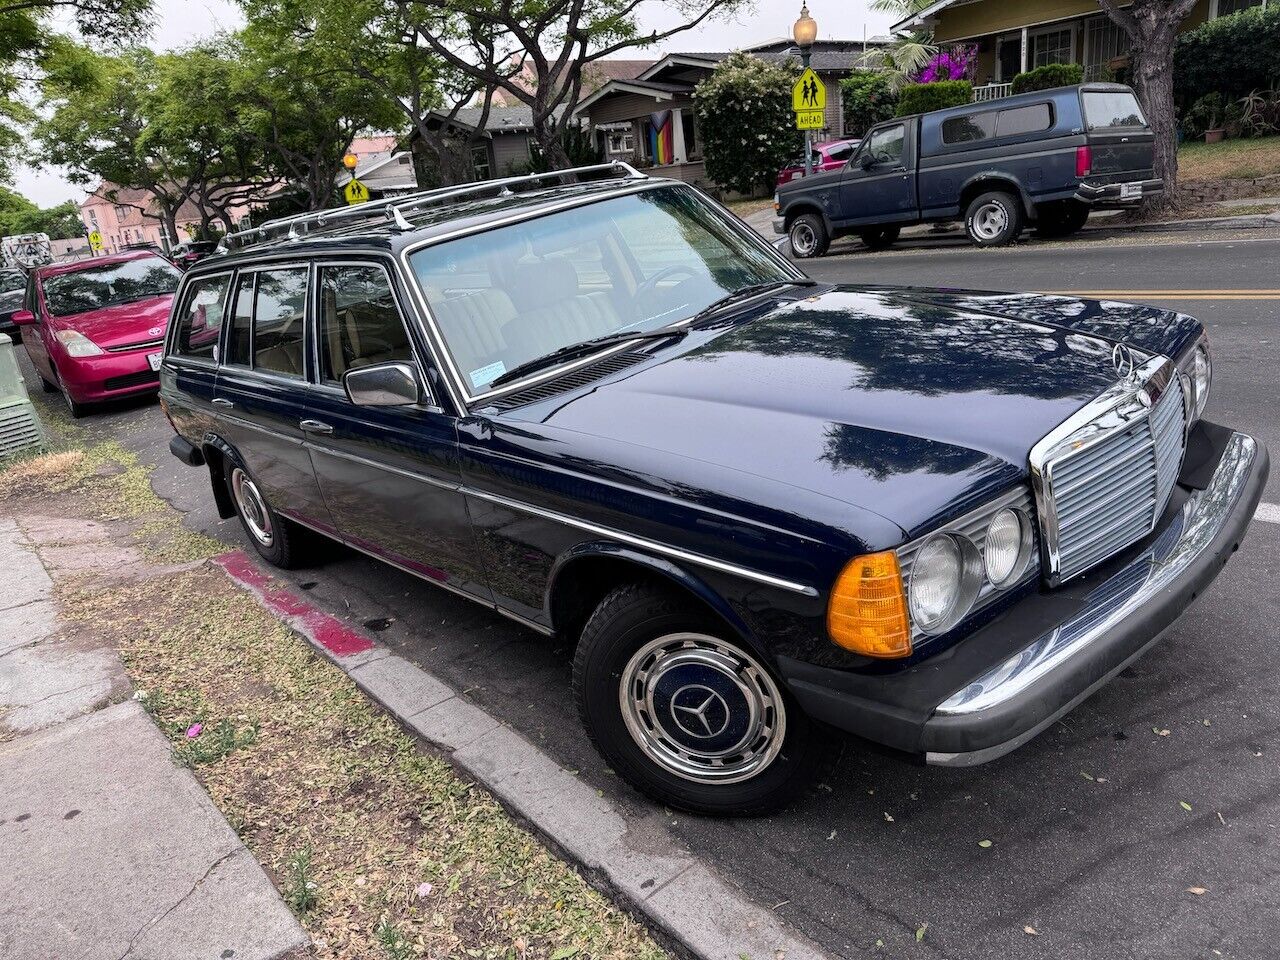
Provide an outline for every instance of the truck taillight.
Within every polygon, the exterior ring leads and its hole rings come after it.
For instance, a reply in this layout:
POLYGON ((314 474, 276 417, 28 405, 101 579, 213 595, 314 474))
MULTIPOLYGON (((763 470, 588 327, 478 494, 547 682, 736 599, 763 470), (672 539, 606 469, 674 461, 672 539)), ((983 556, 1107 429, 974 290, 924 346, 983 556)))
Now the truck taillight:
POLYGON ((1084 177, 1089 175, 1091 170, 1092 158, 1091 148, 1088 146, 1081 146, 1076 148, 1076 168, 1075 173, 1076 177, 1084 177))

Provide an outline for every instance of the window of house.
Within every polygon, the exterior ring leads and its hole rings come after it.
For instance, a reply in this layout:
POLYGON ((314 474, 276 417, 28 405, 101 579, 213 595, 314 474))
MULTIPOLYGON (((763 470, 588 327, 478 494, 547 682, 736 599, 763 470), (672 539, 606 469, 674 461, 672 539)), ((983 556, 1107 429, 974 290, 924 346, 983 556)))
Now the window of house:
POLYGON ((609 136, 609 149, 611 153, 620 153, 625 151, 623 133, 611 133, 609 136))
POLYGON ((320 339, 319 348, 322 381, 339 384, 346 371, 367 365, 395 361, 413 361, 413 353, 386 271, 374 265, 322 267, 320 275, 320 339))
POLYGON ((629 153, 634 153, 635 147, 634 134, 628 133, 623 135, 623 151, 629 153))
POLYGON ((980 113, 949 118, 942 123, 942 142, 947 145, 978 141, 988 139, 994 135, 995 121, 995 113, 990 111, 980 113))
POLYGON ((1052 117, 1049 104, 1044 103, 1000 111, 997 116, 996 136, 1003 137, 1042 131, 1049 129, 1052 125, 1052 117))
POLYGON ((701 155, 700 146, 697 141, 697 134, 696 119, 693 111, 687 109, 681 112, 682 128, 686 159, 701 155))
POLYGON ((1093 80, 1102 79, 1106 68, 1109 62, 1125 56, 1129 53, 1129 41, 1127 32, 1108 17, 1104 15, 1095 17, 1086 22, 1084 37, 1084 54, 1085 80, 1093 80))
POLYGON ((1254 7, 1265 6, 1265 0, 1216 0, 1216 8, 1213 12, 1213 16, 1219 17, 1234 14, 1254 7))
POLYGON ((486 145, 474 146, 471 153, 472 159, 473 171, 477 180, 488 180, 491 176, 491 168, 488 148, 486 145))
POLYGON ((1068 63, 1072 62, 1073 46, 1073 31, 1070 27, 1036 34, 1031 37, 1030 66, 1034 68, 1057 63, 1068 63))
POLYGON ((89 221, 95 229, 97 227, 97 223, 96 210, 92 208, 88 208, 87 212, 89 221))
POLYGON ((305 312, 308 270, 304 267, 262 271, 258 273, 254 303, 253 338, 253 366, 255 370, 263 370, 301 378, 305 376, 304 351, 305 312))
POLYGON ((118 222, 124 220, 128 215, 128 209, 126 206, 119 204, 114 205, 114 211, 118 222))
POLYGON ((206 359, 217 362, 217 346, 222 325, 225 306, 230 287, 230 274, 198 280, 187 291, 182 307, 177 314, 178 332, 175 352, 180 356, 206 359))

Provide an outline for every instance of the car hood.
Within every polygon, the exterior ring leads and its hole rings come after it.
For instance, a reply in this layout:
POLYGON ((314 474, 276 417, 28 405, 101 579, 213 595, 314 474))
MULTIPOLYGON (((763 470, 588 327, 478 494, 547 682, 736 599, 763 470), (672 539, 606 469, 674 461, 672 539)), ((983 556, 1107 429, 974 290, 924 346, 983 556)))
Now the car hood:
POLYGON ((157 340, 164 336, 172 301, 171 294, 128 303, 114 305, 78 314, 55 317, 52 322, 58 329, 73 329, 83 334, 100 347, 110 348, 157 340))
POLYGON ((851 504, 881 515, 913 536, 1026 479, 1029 449, 1043 436, 1116 380, 1108 340, 1055 325, 930 303, 903 292, 828 286, 801 298, 771 302, 713 328, 698 329, 656 361, 637 365, 621 376, 511 413, 541 423, 541 429, 589 436, 591 458, 652 477, 672 468, 690 491, 697 476, 725 491, 731 475, 746 475, 814 493, 829 503, 851 504))

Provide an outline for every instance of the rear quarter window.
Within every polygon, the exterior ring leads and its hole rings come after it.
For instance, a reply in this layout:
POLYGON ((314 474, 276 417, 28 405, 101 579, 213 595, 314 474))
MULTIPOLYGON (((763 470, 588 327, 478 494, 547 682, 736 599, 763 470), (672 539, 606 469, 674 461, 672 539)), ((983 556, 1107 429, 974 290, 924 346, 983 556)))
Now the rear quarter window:
POLYGON ((1044 131, 1053 126, 1052 113, 1049 104, 1042 103, 1000 111, 997 116, 996 127, 996 136, 1003 137, 1044 131))
POLYGON ((1145 117, 1135 95, 1130 91, 1086 91, 1081 94, 1087 128, 1091 131, 1110 129, 1141 128, 1146 125, 1145 117))
POLYGON ((994 135, 995 125, 995 112, 986 112, 949 118, 943 122, 941 130, 943 143, 949 145, 979 141, 988 139, 994 135))

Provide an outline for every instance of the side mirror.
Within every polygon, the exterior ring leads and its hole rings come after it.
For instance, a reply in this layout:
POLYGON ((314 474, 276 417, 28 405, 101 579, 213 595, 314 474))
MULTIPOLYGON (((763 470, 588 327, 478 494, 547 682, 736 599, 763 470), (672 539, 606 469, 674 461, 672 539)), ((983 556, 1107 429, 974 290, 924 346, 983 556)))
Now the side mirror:
POLYGON ((376 407, 412 405, 421 402, 422 390, 415 367, 409 363, 399 362, 388 362, 349 370, 343 375, 343 385, 349 399, 354 405, 376 407))
POLYGON ((15 311, 12 315, 12 319, 15 324, 19 326, 28 326, 34 324, 36 318, 32 312, 26 309, 15 311))

